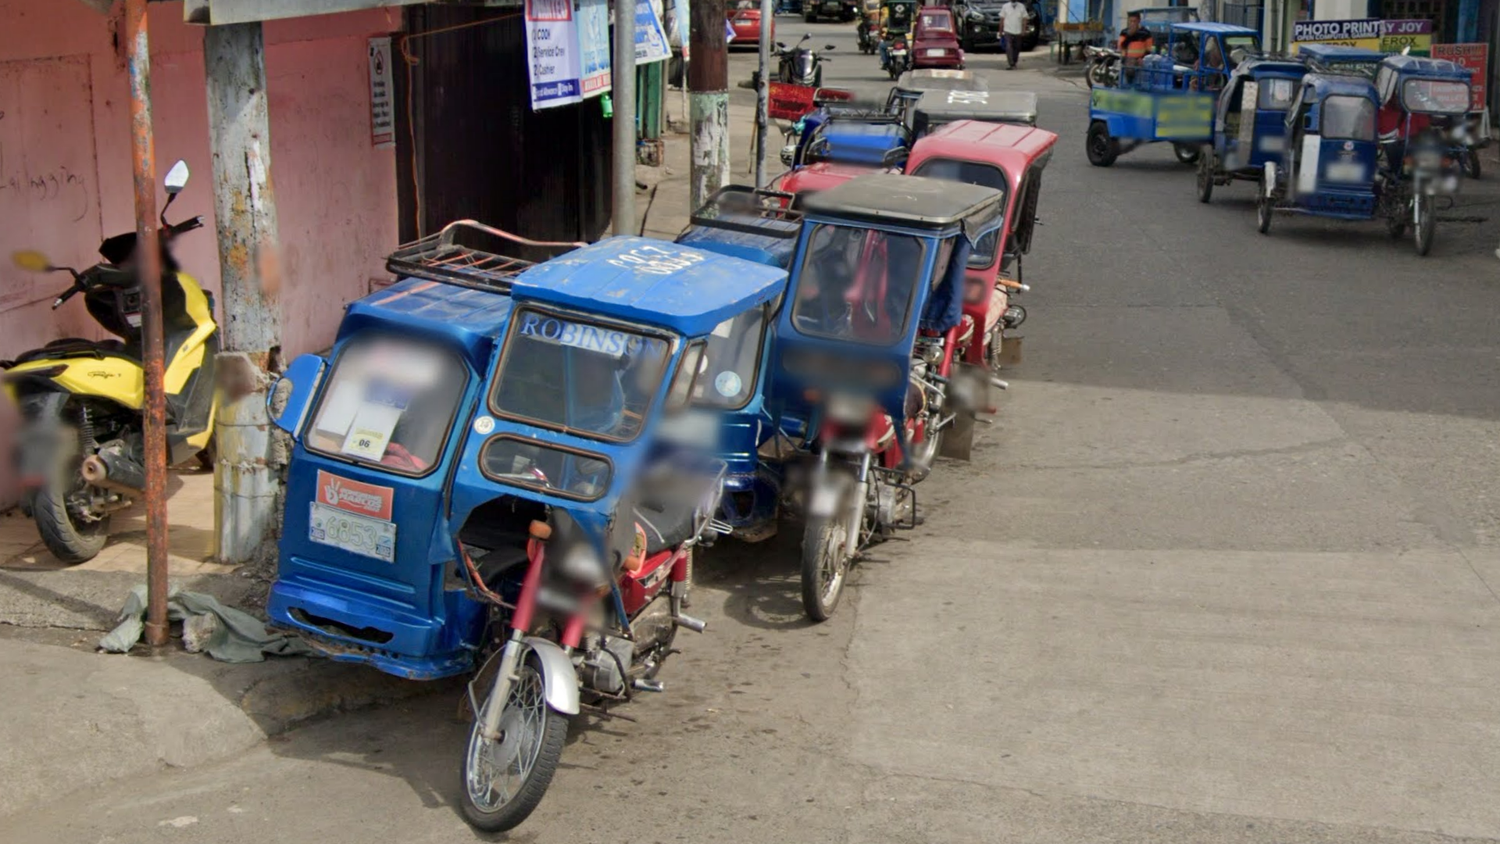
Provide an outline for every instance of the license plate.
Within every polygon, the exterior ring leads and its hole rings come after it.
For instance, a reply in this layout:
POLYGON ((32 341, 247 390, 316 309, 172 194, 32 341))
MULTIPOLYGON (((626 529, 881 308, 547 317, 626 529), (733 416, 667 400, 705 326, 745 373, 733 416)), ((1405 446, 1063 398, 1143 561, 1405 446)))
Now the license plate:
POLYGON ((1329 181, 1348 183, 1361 183, 1366 180, 1365 168, 1363 164, 1356 162, 1331 162, 1326 166, 1325 175, 1329 181))
POLYGON ((1258 145, 1259 150, 1263 152, 1279 152, 1284 150, 1285 146, 1285 139, 1281 137, 1269 136, 1260 138, 1258 145))
POLYGON ((311 506, 309 537, 311 541, 389 563, 394 561, 394 549, 397 527, 394 523, 356 514, 314 502, 311 506))
POLYGON ((810 515, 820 517, 833 515, 838 502, 837 490, 830 486, 821 486, 813 489, 808 509, 810 515))
POLYGON ((924 55, 928 57, 939 57, 945 55, 946 51, 945 49, 924 49, 924 55))

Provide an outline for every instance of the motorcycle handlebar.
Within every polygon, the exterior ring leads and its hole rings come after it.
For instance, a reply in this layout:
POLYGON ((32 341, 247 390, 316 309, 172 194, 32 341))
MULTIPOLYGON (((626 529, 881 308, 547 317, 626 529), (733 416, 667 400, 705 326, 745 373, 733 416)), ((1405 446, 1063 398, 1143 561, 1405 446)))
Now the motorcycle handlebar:
POLYGON ((56 299, 52 305, 52 310, 57 310, 70 299, 74 296, 83 291, 82 281, 75 277, 74 284, 56 299))

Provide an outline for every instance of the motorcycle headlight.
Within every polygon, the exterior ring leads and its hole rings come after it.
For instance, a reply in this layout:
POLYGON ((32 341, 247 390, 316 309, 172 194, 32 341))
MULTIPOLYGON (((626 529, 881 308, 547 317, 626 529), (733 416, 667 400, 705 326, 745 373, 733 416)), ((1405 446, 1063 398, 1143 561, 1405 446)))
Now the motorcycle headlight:
POLYGON ((564 577, 574 582, 593 588, 608 584, 610 580, 610 573, 606 568, 604 561, 591 545, 586 542, 577 542, 565 550, 558 561, 557 570, 564 577))

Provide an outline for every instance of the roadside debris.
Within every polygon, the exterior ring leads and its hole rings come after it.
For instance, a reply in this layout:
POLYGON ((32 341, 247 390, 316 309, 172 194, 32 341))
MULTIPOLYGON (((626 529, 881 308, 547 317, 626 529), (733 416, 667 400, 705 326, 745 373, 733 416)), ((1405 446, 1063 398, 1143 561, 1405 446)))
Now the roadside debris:
MULTIPOLYGON (((212 596, 173 588, 168 597, 168 616, 170 621, 182 623, 184 647, 191 653, 205 652, 215 660, 231 663, 262 662, 267 654, 282 656, 308 655, 315 653, 304 641, 288 634, 269 632, 263 622, 240 610, 225 606, 212 596)), ((141 584, 131 590, 120 613, 118 626, 99 640, 98 650, 111 653, 127 653, 142 639, 147 595, 146 585, 141 584)))

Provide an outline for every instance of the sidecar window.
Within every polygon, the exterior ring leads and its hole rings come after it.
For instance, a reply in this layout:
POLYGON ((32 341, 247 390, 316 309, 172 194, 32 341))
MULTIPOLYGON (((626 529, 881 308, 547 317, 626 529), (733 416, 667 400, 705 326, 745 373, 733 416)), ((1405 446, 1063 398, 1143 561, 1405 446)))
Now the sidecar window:
POLYGON ((694 405, 731 410, 742 408, 751 400, 756 387, 768 308, 758 308, 743 313, 719 325, 708 338, 705 368, 695 384, 693 394, 694 405))
POLYGON ((915 236, 824 223, 816 228, 810 237, 793 307, 793 325, 802 334, 877 345, 889 345, 905 335, 915 290, 925 262, 925 245, 915 236))
POLYGON ((491 401, 495 414, 582 436, 621 441, 631 440, 640 434, 651 404, 663 380, 670 345, 665 338, 609 325, 588 322, 576 317, 522 307, 513 316, 491 401))
POLYGON ((437 463, 468 379, 467 370, 456 357, 436 346, 401 338, 378 336, 350 341, 341 351, 322 394, 313 424, 302 440, 311 451, 379 467, 387 471, 416 476, 428 474, 437 463))

